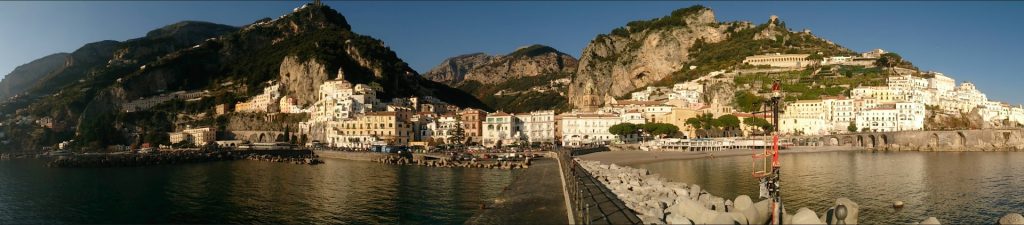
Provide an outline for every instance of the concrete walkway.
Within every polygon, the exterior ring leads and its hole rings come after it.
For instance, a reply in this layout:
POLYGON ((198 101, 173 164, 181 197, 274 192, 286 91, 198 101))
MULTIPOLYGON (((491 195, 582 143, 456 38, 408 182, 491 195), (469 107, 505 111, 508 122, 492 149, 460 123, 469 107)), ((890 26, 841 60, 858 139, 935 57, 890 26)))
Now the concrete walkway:
POLYGON ((568 224, 566 205, 561 178, 557 161, 549 158, 533 161, 529 168, 515 172, 513 182, 490 204, 466 221, 466 224, 568 224))
POLYGON ((617 196, 584 169, 576 164, 572 170, 573 176, 579 186, 577 190, 581 200, 578 207, 583 213, 579 216, 583 219, 585 224, 642 224, 642 222, 633 211, 628 208, 617 196))

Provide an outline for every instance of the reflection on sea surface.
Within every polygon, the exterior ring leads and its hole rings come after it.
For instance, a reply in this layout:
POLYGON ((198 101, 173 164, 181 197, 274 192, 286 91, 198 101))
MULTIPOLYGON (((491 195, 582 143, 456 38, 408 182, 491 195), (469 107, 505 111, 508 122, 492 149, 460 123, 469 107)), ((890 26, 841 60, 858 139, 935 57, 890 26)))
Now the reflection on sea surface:
POLYGON ((438 224, 462 223, 476 212, 480 203, 491 201, 511 180, 511 171, 503 170, 393 166, 367 162, 328 160, 325 164, 314 166, 252 161, 241 161, 165 166, 89 169, 46 168, 41 161, 33 160, 0 161, 0 224, 105 223, 230 223, 311 224, 364 223, 379 224, 411 223, 438 224))
MULTIPOLYGON (((991 224, 1007 213, 1024 213, 1024 172, 1024 152, 908 152, 886 153, 852 152, 826 152, 817 153, 786 154, 782 156, 782 196, 788 212, 793 213, 801 207, 807 207, 820 214, 839 197, 846 197, 858 203, 862 211, 859 221, 869 224, 886 224, 918 222, 930 216, 937 217, 941 222, 951 224, 991 224), (902 210, 894 210, 890 205, 897 200, 904 201, 906 205, 902 210)), ((757 182, 752 176, 752 159, 748 157, 725 157, 727 158, 670 161, 630 165, 639 168, 645 168, 670 180, 699 185, 712 194, 730 199, 741 194, 757 196, 757 182)))

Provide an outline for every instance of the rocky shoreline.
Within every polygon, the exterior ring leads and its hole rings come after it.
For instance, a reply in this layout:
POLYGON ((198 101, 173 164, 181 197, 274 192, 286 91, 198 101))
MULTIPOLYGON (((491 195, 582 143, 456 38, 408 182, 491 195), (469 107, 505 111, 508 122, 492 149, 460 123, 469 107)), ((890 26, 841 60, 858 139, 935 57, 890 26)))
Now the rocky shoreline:
MULTIPOLYGON (((594 161, 574 159, 637 214, 645 224, 765 224, 769 219, 770 201, 764 200, 755 203, 749 196, 741 195, 731 199, 715 196, 701 189, 699 185, 668 181, 661 177, 646 170, 613 164, 604 164, 594 161)), ((789 210, 783 209, 783 224, 835 224, 839 220, 834 212, 836 207, 842 205, 846 208, 847 216, 843 221, 847 224, 857 224, 860 209, 857 203, 845 198, 837 198, 833 207, 824 210, 820 217, 815 211, 804 207, 796 210, 796 214, 789 214, 789 210)), ((1024 224, 1024 217, 1016 213, 1010 213, 999 219, 997 224, 1024 224)), ((928 217, 919 224, 940 224, 936 217, 928 217)))
POLYGON ((290 154, 282 154, 279 152, 270 152, 262 153, 250 151, 167 151, 163 152, 150 154, 106 154, 69 156, 59 157, 47 163, 47 167, 70 168, 93 168, 116 167, 125 167, 178 164, 236 160, 247 160, 290 163, 314 165, 324 163, 315 154, 304 154, 297 152, 290 154))

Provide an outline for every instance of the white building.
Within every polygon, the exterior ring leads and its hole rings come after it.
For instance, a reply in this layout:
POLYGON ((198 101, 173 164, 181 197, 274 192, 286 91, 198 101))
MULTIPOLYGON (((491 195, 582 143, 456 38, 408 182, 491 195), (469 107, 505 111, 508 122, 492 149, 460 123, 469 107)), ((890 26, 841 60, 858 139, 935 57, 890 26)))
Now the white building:
POLYGON ((897 116, 899 112, 896 108, 894 104, 885 104, 878 107, 865 110, 859 112, 856 118, 856 126, 859 131, 882 132, 897 131, 897 116))
POLYGON ((482 135, 482 145, 489 147, 513 145, 525 140, 521 139, 520 132, 516 129, 517 119, 514 115, 502 112, 497 112, 495 113, 489 113, 482 125, 483 130, 482 135))
POLYGON ((939 94, 953 91, 955 87, 955 80, 942 74, 943 73, 934 72, 929 74, 933 75, 933 77, 928 79, 929 84, 929 88, 935 89, 939 94))
POLYGON ((779 128, 780 132, 784 134, 797 134, 810 135, 827 134, 832 125, 829 121, 831 114, 831 105, 821 100, 799 100, 786 106, 784 113, 780 115, 779 128))
POLYGON ((216 133, 215 129, 207 127, 202 128, 198 128, 186 129, 180 132, 173 132, 169 133, 169 139, 172 144, 178 143, 185 142, 191 143, 197 146, 201 146, 207 143, 216 141, 216 133))
POLYGON ((684 105, 682 107, 698 108, 702 106, 703 86, 697 83, 693 82, 687 82, 685 83, 675 84, 672 89, 672 91, 668 94, 668 98, 670 101, 677 100, 684 105))
POLYGON ((621 118, 615 114, 608 114, 600 113, 596 114, 578 113, 561 114, 562 120, 561 124, 563 145, 572 147, 593 144, 597 144, 610 143, 618 140, 617 135, 609 133, 609 128, 614 125, 621 123, 621 118))
POLYGON ((776 53, 774 54, 770 54, 751 56, 746 57, 743 61, 743 63, 751 65, 765 65, 773 67, 799 68, 808 66, 816 62, 806 59, 811 54, 782 54, 776 53))
POLYGON ((374 111, 381 105, 379 101, 376 97, 376 92, 368 86, 364 84, 358 84, 354 85, 342 79, 327 81, 320 85, 319 98, 313 105, 311 110, 312 114, 310 120, 315 122, 332 121, 339 121, 370 112, 374 111))
POLYGON ((553 110, 546 110, 544 111, 537 111, 525 114, 516 115, 517 119, 516 121, 522 124, 517 126, 521 133, 529 143, 553 143, 555 140, 555 114, 553 110))
POLYGON ((279 99, 281 97, 279 84, 272 84, 266 87, 265 87, 262 93, 252 98, 245 103, 243 107, 238 107, 236 104, 236 111, 241 112, 280 112, 279 108, 280 104, 279 99))

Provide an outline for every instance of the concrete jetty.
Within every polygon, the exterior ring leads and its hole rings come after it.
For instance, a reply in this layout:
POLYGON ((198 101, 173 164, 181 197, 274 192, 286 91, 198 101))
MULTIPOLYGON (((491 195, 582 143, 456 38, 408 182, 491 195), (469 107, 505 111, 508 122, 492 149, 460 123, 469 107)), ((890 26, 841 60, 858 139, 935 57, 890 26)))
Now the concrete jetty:
POLYGON ((566 214, 566 203, 561 191, 562 187, 559 172, 559 167, 556 161, 551 159, 541 159, 534 162, 534 166, 521 170, 515 170, 513 182, 491 203, 485 204, 483 208, 467 221, 466 224, 569 224, 566 214))

